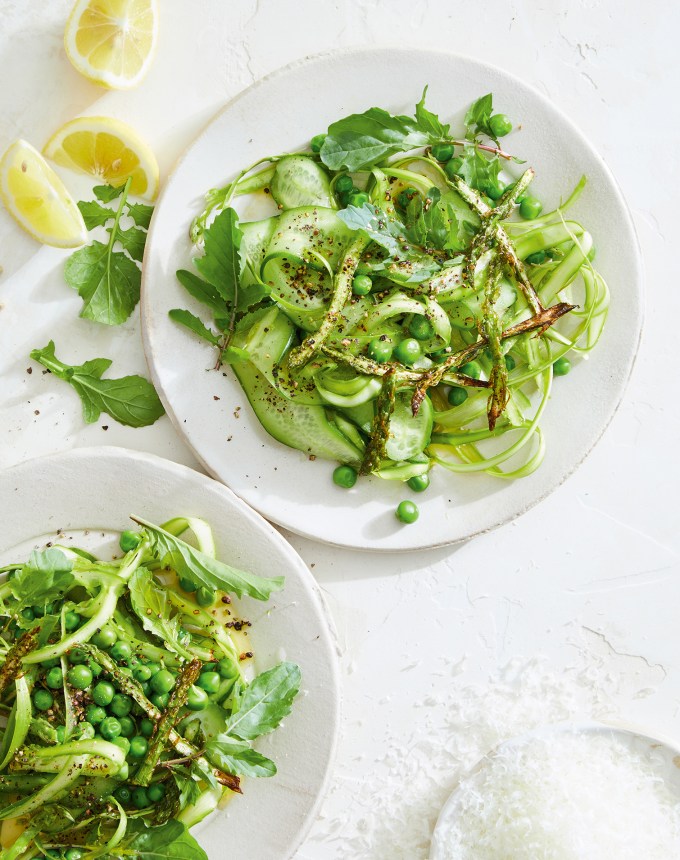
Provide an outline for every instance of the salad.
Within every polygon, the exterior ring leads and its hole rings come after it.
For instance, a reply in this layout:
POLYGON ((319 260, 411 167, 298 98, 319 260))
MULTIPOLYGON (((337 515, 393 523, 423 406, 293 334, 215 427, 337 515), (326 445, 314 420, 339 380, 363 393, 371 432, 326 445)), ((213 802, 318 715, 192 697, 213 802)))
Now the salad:
MULTIPOLYGON (((583 226, 567 214, 585 185, 585 178, 556 210, 544 214, 541 201, 529 192, 535 170, 500 147, 500 139, 513 129, 508 116, 494 112, 491 93, 471 104, 459 135, 425 106, 425 91, 412 116, 395 116, 376 106, 339 120, 311 141, 310 151, 272 155, 247 167, 225 187, 208 192, 205 208, 192 223, 191 236, 199 250, 192 269, 176 273, 188 293, 213 313, 210 325, 186 309, 171 309, 170 316, 214 347, 216 368, 229 363, 262 427, 277 440, 310 456, 339 463, 332 476, 339 486, 352 487, 360 474, 407 482, 414 491, 426 490, 433 464, 457 473, 483 472, 503 479, 527 476, 540 466, 546 449, 539 421, 549 401, 554 378, 569 373, 572 359, 593 349, 602 331, 610 302, 607 286, 593 265, 593 239, 583 226), (238 198, 269 200, 270 216, 253 222, 241 219, 231 204, 238 198)), ((410 502, 398 516, 407 523, 418 515, 410 502)))
POLYGON ((120 534, 121 557, 109 562, 77 548, 54 545, 32 552, 26 562, 6 565, 0 591, 0 860, 38 858, 177 858, 181 860, 207 860, 207 856, 188 830, 242 788, 242 778, 275 776, 276 764, 252 747, 256 738, 277 728, 290 711, 302 678, 298 666, 286 661, 254 676, 246 632, 251 623, 241 617, 230 595, 266 600, 283 586, 283 577, 263 578, 218 561, 210 528, 204 520, 180 517, 158 526, 133 516, 141 528, 120 534), (191 530, 196 546, 179 536, 191 530))

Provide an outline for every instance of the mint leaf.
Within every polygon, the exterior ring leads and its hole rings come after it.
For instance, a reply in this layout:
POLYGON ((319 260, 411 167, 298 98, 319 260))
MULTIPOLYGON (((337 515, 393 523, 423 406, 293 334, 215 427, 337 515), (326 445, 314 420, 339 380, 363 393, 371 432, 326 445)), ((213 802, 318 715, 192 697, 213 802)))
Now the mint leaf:
POLYGON ((73 564, 62 551, 55 548, 49 548, 43 551, 33 551, 30 556, 28 562, 21 567, 9 582, 12 593, 17 600, 21 601, 24 606, 39 605, 44 605, 63 596, 75 581, 72 572, 73 564))
POLYGON ((56 359, 54 342, 50 341, 45 348, 33 350, 30 355, 32 359, 40 363, 61 379, 68 382, 77 392, 82 402, 84 420, 88 423, 96 422, 101 412, 105 412, 121 424, 134 427, 146 426, 152 424, 165 412, 155 390, 149 381, 137 374, 116 379, 101 379, 104 372, 111 366, 110 359, 99 358, 88 361, 79 366, 70 366, 56 359))
POLYGON ((428 110, 425 106, 425 100, 428 88, 427 85, 423 91, 421 99, 416 105, 415 116, 419 129, 433 138, 437 138, 441 139, 448 138, 450 134, 450 125, 442 123, 437 115, 428 110))
POLYGON ((142 262, 147 235, 145 231, 135 227, 124 230, 119 228, 117 233, 116 238, 131 257, 138 262, 142 262))
POLYGON ((246 742, 237 740, 226 734, 221 734, 208 742, 205 748, 205 756, 215 767, 228 773, 254 777, 270 777, 276 775, 277 769, 275 763, 255 750, 246 742))
POLYGON ((170 318, 186 327, 203 339, 214 345, 218 345, 220 341, 218 336, 205 326, 201 320, 187 310, 179 309, 173 309, 168 312, 170 318))
POLYGON ((176 820, 171 820, 160 826, 146 827, 140 819, 132 819, 128 824, 128 833, 133 832, 132 839, 126 838, 120 847, 124 856, 134 856, 135 860, 208 860, 207 855, 183 823, 176 820))
POLYGON ((209 556, 161 528, 138 517, 131 518, 144 527, 148 535, 162 565, 172 568, 180 578, 185 577, 196 584, 231 592, 241 597, 245 594, 258 600, 267 600, 273 592, 282 590, 284 582, 284 577, 263 578, 251 573, 240 570, 209 556))
POLYGON ((86 202, 78 201, 77 205, 83 217, 87 229, 91 230, 98 226, 102 226, 114 218, 115 214, 112 210, 107 207, 102 206, 95 201, 86 202))
POLYGON ((351 205, 345 209, 337 212, 337 216, 352 230, 362 230, 375 242, 385 249, 391 256, 398 256, 402 251, 403 242, 405 235, 405 229, 403 224, 395 219, 391 218, 383 211, 371 203, 364 203, 361 208, 351 205))
POLYGON ((164 647, 186 659, 192 659, 193 655, 185 648, 180 639, 180 616, 176 615, 171 618, 171 605, 168 599, 166 589, 156 582, 151 571, 145 568, 138 568, 129 580, 129 589, 132 608, 142 623, 144 629, 156 636, 165 643, 164 647))
POLYGON ((64 273, 67 284, 77 291, 85 303, 79 316, 109 325, 117 325, 125 321, 135 308, 140 296, 141 272, 135 262, 122 252, 111 251, 112 243, 106 245, 97 241, 73 253, 66 263, 64 273))
POLYGON ((146 204, 135 203, 127 205, 127 213, 133 220, 138 227, 142 227, 148 229, 152 215, 153 215, 154 207, 146 204))
POLYGON ((95 196, 102 202, 107 203, 121 196, 125 188, 124 184, 117 187, 106 185, 96 186, 92 189, 95 196))
POLYGON ((466 114, 464 122, 466 126, 467 132, 466 136, 470 139, 474 139, 477 134, 482 133, 494 139, 494 136, 489 127, 489 120, 493 111, 493 95, 489 93, 476 101, 471 105, 466 114))
POLYGON ((283 718, 290 713, 293 700, 299 691, 301 676, 300 668, 292 662, 282 662, 273 668, 258 675, 246 689, 240 699, 238 711, 232 715, 227 724, 228 733, 244 740, 252 740, 277 728, 283 718))

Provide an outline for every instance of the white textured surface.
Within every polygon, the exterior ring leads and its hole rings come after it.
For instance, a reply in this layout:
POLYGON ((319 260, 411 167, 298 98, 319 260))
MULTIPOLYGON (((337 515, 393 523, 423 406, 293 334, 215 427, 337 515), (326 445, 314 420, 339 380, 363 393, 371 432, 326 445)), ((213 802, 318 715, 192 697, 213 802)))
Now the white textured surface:
MULTIPOLYGON (((57 125, 82 111, 119 115, 137 127, 159 154, 164 171, 217 107, 254 79, 299 56, 338 46, 361 44, 408 44, 461 51, 498 64, 539 87, 583 129, 614 171, 633 211, 648 275, 647 319, 642 349, 624 405, 587 463, 552 497, 512 525, 456 549, 383 558, 341 551, 291 538, 322 584, 339 628, 344 650, 345 722, 334 788, 298 860, 335 860, 349 856, 379 860, 421 860, 426 854, 426 833, 458 768, 444 753, 459 738, 466 719, 452 719, 462 687, 476 684, 479 706, 468 714, 473 722, 485 721, 483 681, 516 655, 543 655, 554 684, 563 682, 562 670, 574 664, 588 692, 568 710, 590 715, 606 699, 606 711, 645 725, 650 732, 679 736, 680 664, 677 617, 680 600, 677 488, 680 476, 677 442, 680 423, 672 326, 680 311, 674 262, 679 223, 675 197, 680 180, 676 45, 680 8, 670 0, 641 5, 630 0, 456 3, 445 0, 318 0, 242 2, 163 0, 159 54, 147 80, 133 93, 104 93, 77 76, 61 52, 61 33, 69 0, 0 0, 0 149, 20 134, 40 147, 57 125), (391 804, 377 803, 376 787, 391 804)), ((190 454, 174 436, 166 419, 148 430, 126 430, 104 420, 83 431, 76 396, 36 370, 26 376, 27 353, 53 336, 67 360, 106 354, 121 373, 144 368, 135 320, 109 333, 76 318, 80 301, 59 280, 60 251, 36 250, 0 210, 0 372, 0 466, 73 445, 122 444, 192 463, 190 454)), ((526 710, 518 709, 515 729, 521 731, 546 694, 540 683, 525 690, 526 710)), ((498 680, 488 695, 498 700, 498 680)))

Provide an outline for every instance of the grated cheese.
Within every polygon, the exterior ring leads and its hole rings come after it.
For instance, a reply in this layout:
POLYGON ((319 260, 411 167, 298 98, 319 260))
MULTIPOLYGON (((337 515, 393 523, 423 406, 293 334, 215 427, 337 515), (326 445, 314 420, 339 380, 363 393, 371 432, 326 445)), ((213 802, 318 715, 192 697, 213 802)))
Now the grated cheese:
POLYGON ((680 857, 680 797, 663 777, 662 762, 607 732, 559 731, 502 747, 460 784, 434 838, 433 855, 442 860, 610 860, 669 860, 680 857))

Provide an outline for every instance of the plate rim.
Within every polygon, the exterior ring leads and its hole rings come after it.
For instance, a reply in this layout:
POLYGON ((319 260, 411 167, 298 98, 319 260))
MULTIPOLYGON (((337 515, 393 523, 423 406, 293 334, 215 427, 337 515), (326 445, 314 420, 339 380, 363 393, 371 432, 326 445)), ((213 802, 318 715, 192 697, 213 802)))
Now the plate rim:
MULTIPOLYGON (((354 45, 304 55, 262 76, 227 100, 202 127, 179 155, 165 179, 155 207, 161 207, 176 173, 197 143, 204 138, 219 118, 247 95, 288 72, 338 57, 349 58, 358 54, 426 54, 464 62, 508 79, 528 91, 545 108, 554 112, 588 150, 608 179, 619 204, 632 240, 631 246, 634 268, 632 280, 636 284, 635 294, 638 300, 638 312, 635 321, 636 330, 627 374, 621 381, 620 392, 594 438, 557 482, 546 488, 517 510, 501 515, 493 522, 459 537, 431 541, 423 529, 421 542, 407 546, 375 546, 369 542, 348 544, 336 541, 330 536, 321 536, 300 526, 294 526, 272 517, 272 522, 297 535, 322 544, 359 552, 384 553, 417 552, 455 546, 511 523, 541 503, 559 488, 577 471, 601 440, 623 403, 638 358, 644 326, 646 307, 646 282, 643 256, 632 213, 619 183, 604 158, 572 119, 534 85, 500 66, 461 52, 419 47, 354 45)), ((154 361, 150 335, 152 310, 148 283, 150 270, 146 262, 155 234, 153 217, 148 232, 142 268, 140 307, 141 334, 145 359, 151 378, 173 427, 208 474, 221 484, 223 480, 184 431, 182 419, 174 413, 173 405, 165 392, 154 361)))
MULTIPOLYGON (((15 481, 24 481, 31 472, 44 466, 58 465, 75 460, 93 460, 101 464, 111 459, 127 462, 136 461, 181 480, 189 480, 221 494, 287 556, 301 583, 316 605, 327 635, 329 659, 325 665, 327 685, 332 691, 332 717, 330 746, 319 791, 307 810, 301 824, 290 845, 290 852, 281 856, 281 860, 291 860, 304 841, 318 817, 321 806, 328 794, 335 773, 342 721, 342 685, 339 658, 341 651, 336 626, 319 584, 307 565, 296 550, 272 524, 223 483, 190 467, 151 453, 112 445, 78 447, 31 458, 0 470, 0 508, 6 491, 9 501, 15 481)), ((22 541, 31 539, 34 535, 17 535, 4 530, 0 538, 0 552, 4 552, 22 541)))

